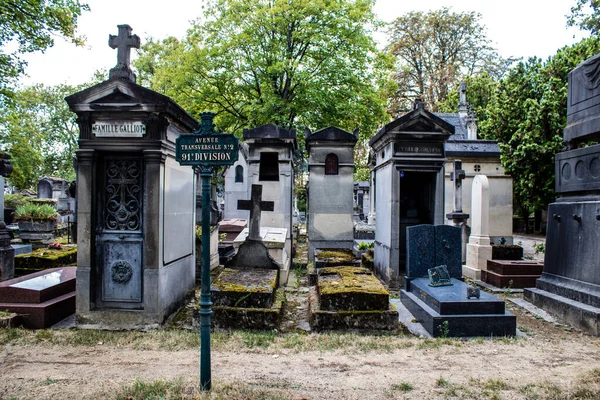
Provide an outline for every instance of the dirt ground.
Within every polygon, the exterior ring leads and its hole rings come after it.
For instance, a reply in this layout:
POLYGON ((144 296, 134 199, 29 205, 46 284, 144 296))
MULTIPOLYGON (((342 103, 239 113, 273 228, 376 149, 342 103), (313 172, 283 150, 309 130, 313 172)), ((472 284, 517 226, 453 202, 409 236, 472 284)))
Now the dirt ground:
MULTIPOLYGON (((598 398, 594 397, 546 397, 526 394, 536 388, 539 392, 545 387, 557 392, 571 392, 581 385, 600 383, 600 339, 539 319, 515 306, 508 306, 517 314, 519 327, 527 336, 514 339, 436 340, 407 336, 394 341, 391 349, 361 350, 348 344, 327 350, 298 351, 279 348, 254 349, 246 348, 212 352, 212 369, 213 389, 234 383, 256 388, 275 390, 284 399, 404 399, 487 398, 491 399, 598 398)), ((89 346, 63 346, 43 344, 17 344, 9 342, 0 349, 0 399, 72 399, 105 398, 136 379, 144 381, 183 379, 192 384, 199 381, 199 352, 197 348, 176 351, 160 350, 139 350, 132 346, 105 345, 100 342, 89 346)))

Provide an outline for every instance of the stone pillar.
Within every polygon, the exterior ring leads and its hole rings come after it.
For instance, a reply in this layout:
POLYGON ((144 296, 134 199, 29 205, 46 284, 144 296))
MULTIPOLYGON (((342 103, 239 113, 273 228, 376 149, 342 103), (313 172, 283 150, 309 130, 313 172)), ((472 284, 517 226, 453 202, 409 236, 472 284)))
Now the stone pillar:
POLYGON ((0 220, 0 281, 3 281, 14 278, 14 250, 10 244, 10 236, 4 222, 0 220))
POLYGON ((5 181, 3 176, 0 176, 0 222, 4 222, 4 187, 5 181))
POLYGON ((468 278, 477 280, 481 279, 481 270, 487 270, 487 260, 492 259, 492 248, 490 244, 489 229, 489 183, 486 175, 476 175, 473 181, 472 190, 471 221, 471 232, 467 246, 466 266, 463 266, 463 275, 468 278))
POLYGON ((367 218, 367 223, 370 225, 375 225, 376 216, 375 209, 375 176, 375 172, 372 170, 370 174, 370 189, 369 208, 369 212, 367 218))
POLYGON ((11 279, 14 277, 14 250, 10 245, 11 238, 4 222, 4 177, 9 176, 12 171, 12 166, 10 162, 10 156, 4 152, 0 152, 0 281, 11 279))

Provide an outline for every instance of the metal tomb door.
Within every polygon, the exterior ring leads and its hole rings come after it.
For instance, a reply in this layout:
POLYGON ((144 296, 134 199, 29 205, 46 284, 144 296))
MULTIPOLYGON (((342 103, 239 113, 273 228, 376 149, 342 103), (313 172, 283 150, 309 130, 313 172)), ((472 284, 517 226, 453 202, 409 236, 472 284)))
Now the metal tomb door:
POLYGON ((97 286, 97 306, 104 307, 132 309, 137 308, 142 308, 143 271, 142 257, 143 235, 142 226, 143 204, 143 178, 142 159, 130 157, 113 158, 105 157, 104 166, 100 173, 104 178, 100 180, 102 187, 98 187, 98 217, 96 227, 96 244, 99 276, 97 282, 101 283, 97 286))

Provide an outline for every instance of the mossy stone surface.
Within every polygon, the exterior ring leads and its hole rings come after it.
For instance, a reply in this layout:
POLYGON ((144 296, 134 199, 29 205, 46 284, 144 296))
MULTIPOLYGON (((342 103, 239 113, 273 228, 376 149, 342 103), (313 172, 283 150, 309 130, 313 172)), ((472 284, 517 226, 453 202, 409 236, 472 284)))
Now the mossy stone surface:
POLYGON ((318 279, 317 288, 319 297, 320 309, 332 311, 351 311, 361 310, 365 311, 386 310, 389 306, 389 292, 372 272, 366 268, 349 266, 335 267, 323 268, 318 271, 318 279))
POLYGON ((251 307, 262 308, 269 308, 273 303, 278 281, 278 270, 268 269, 255 269, 257 268, 244 269, 224 268, 217 278, 213 280, 211 287, 212 299, 214 305, 219 306, 238 307, 247 308, 251 307))
POLYGON ((75 265, 77 261, 77 245, 71 245, 69 246, 65 246, 61 249, 55 249, 41 248, 29 253, 22 254, 15 256, 15 276, 22 276, 31 273, 47 269, 73 265, 75 265))
POLYGON ((268 330, 275 329, 279 327, 283 311, 283 307, 285 302, 285 291, 282 287, 276 290, 275 299, 269 308, 244 307, 212 306, 213 313, 212 324, 214 328, 231 329, 268 330))
POLYGON ((330 267, 335 266, 351 265, 355 264, 358 265, 359 261, 355 259, 355 257, 351 249, 315 249, 315 264, 316 268, 330 267))
POLYGON ((309 322, 312 329, 316 331, 337 330, 347 330, 351 329, 362 330, 396 330, 400 328, 399 315, 394 305, 388 303, 385 309, 381 310, 354 310, 334 311, 322 309, 318 294, 314 288, 312 288, 309 297, 309 322))

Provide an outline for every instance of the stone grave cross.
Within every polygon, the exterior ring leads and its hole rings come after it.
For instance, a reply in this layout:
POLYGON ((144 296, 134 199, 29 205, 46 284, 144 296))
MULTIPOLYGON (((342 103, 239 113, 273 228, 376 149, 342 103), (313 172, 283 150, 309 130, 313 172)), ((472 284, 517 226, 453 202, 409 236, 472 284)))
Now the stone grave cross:
POLYGON ((132 29, 129 25, 123 24, 125 25, 118 25, 118 35, 109 35, 109 46, 114 49, 117 48, 117 65, 109 71, 109 79, 121 78, 122 79, 129 79, 135 82, 135 76, 130 68, 130 48, 140 48, 140 38, 136 35, 131 35, 132 29))
POLYGON ((462 182, 466 176, 465 172, 462 168, 462 160, 454 160, 454 170, 451 174, 451 180, 454 181, 454 213, 462 213, 462 182))
POLYGON ((260 225, 261 211, 274 211, 274 202, 266 201, 262 201, 262 185, 252 184, 251 199, 249 200, 238 200, 238 210, 249 210, 250 212, 249 230, 248 239, 253 240, 261 241, 260 232, 260 225))

